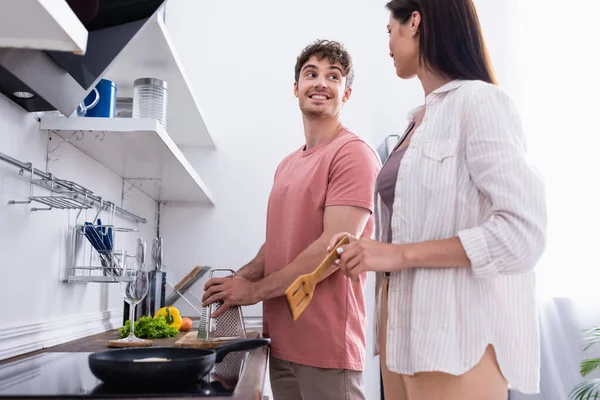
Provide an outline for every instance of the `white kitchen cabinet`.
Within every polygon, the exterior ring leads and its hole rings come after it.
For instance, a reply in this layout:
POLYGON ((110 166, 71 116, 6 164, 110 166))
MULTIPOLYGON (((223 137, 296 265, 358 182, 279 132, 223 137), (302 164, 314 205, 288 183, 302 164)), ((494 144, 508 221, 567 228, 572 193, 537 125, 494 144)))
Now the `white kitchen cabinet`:
POLYGON ((88 32, 65 0, 1 0, 0 5, 0 47, 63 51, 84 54, 87 46, 88 32))

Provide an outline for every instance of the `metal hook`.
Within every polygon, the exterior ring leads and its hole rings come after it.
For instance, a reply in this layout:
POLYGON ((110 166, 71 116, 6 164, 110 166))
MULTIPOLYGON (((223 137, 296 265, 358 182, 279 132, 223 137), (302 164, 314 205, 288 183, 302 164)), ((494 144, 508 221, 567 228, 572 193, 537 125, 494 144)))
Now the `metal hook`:
POLYGON ((104 131, 98 131, 95 136, 95 139, 101 141, 103 141, 104 140, 106 136, 106 132, 104 131))
POLYGON ((77 214, 75 223, 77 226, 79 218, 81 213, 82 213, 83 209, 84 208, 80 208, 78 213, 77 214))
POLYGON ((100 205, 98 211, 98 212, 94 218, 92 222, 92 224, 96 224, 98 217, 103 209, 103 200, 104 199, 100 198, 100 205))
POLYGON ((116 205, 115 204, 111 202, 111 205, 109 219, 109 225, 114 225, 114 217, 116 205))
MULTIPOLYGON (((33 195, 33 186, 31 183, 33 181, 34 177, 34 168, 32 163, 28 162, 26 165, 30 172, 30 187, 29 199, 25 201, 11 200, 7 201, 9 205, 22 204, 30 204, 32 200, 30 199, 33 195)), ((23 175, 22 168, 19 173, 23 175)))
MULTIPOLYGON (((83 208, 80 208, 78 213, 77 214, 75 223, 77 226, 80 215, 85 207, 81 207, 83 208)), ((84 198, 83 203, 86 204, 88 203, 88 193, 86 192, 84 196, 84 198)), ((86 209, 86 214, 87 212, 87 207, 86 209)))
POLYGON ((30 170, 30 197, 34 196, 33 195, 33 186, 31 183, 34 179, 34 173, 35 169, 32 163, 31 162, 27 163, 27 164, 30 170))
POLYGON ((31 211, 49 211, 53 209, 53 207, 49 206, 51 207, 43 208, 39 208, 35 207, 31 208, 31 211))

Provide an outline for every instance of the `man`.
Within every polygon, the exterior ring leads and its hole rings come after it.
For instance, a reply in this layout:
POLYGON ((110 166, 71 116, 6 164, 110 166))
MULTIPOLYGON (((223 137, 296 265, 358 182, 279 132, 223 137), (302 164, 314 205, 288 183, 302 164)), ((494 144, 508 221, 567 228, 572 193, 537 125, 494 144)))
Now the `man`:
POLYGON ((284 296, 285 289, 299 276, 313 271, 326 255, 328 240, 340 230, 371 237, 373 227, 373 194, 376 177, 380 168, 379 158, 371 147, 341 124, 342 105, 351 98, 353 70, 351 57, 340 43, 325 40, 315 42, 303 50, 296 62, 294 90, 302 113, 306 144, 283 160, 277 168, 267 210, 266 240, 254 259, 240 269, 235 277, 213 279, 206 283, 203 301, 205 306, 220 300, 225 304, 215 312, 215 317, 231 305, 251 305, 263 300, 263 331, 271 340, 270 375, 275 400, 364 399, 362 374, 366 350, 366 314, 363 293, 366 275, 357 283, 347 280, 335 264, 317 286, 312 301, 298 320, 293 321, 284 296))

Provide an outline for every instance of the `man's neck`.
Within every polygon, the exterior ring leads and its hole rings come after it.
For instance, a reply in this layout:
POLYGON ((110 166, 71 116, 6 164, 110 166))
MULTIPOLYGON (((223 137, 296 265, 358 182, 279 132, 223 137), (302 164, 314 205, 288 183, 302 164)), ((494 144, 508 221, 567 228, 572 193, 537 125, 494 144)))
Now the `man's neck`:
POLYGON ((342 124, 338 117, 310 118, 303 116, 304 131, 306 142, 305 150, 308 150, 312 148, 331 141, 343 128, 342 124))

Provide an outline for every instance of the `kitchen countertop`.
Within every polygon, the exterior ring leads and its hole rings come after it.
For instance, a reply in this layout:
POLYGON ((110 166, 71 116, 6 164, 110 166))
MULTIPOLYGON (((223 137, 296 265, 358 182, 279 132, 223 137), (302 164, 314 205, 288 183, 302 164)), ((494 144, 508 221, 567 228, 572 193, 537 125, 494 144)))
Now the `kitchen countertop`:
MULTIPOLYGON (((249 351, 247 361, 241 373, 233 395, 228 397, 209 397, 210 400, 261 400, 264 386, 268 354, 268 346, 263 347, 249 351)), ((113 330, 67 342, 63 344, 32 352, 8 359, 0 361, 0 365, 2 365, 43 353, 56 352, 95 352, 108 350, 107 341, 118 338, 118 334, 116 330, 113 330)), ((181 332, 174 338, 153 339, 153 347, 166 346, 174 346, 175 341, 184 336, 187 332, 181 332)), ((166 398, 163 396, 160 398, 171 400, 187 400, 195 397, 170 397, 166 398)), ((257 337, 259 333, 248 331, 248 337, 257 337)), ((127 400, 144 400, 150 397, 135 399, 128 397, 127 400)))

